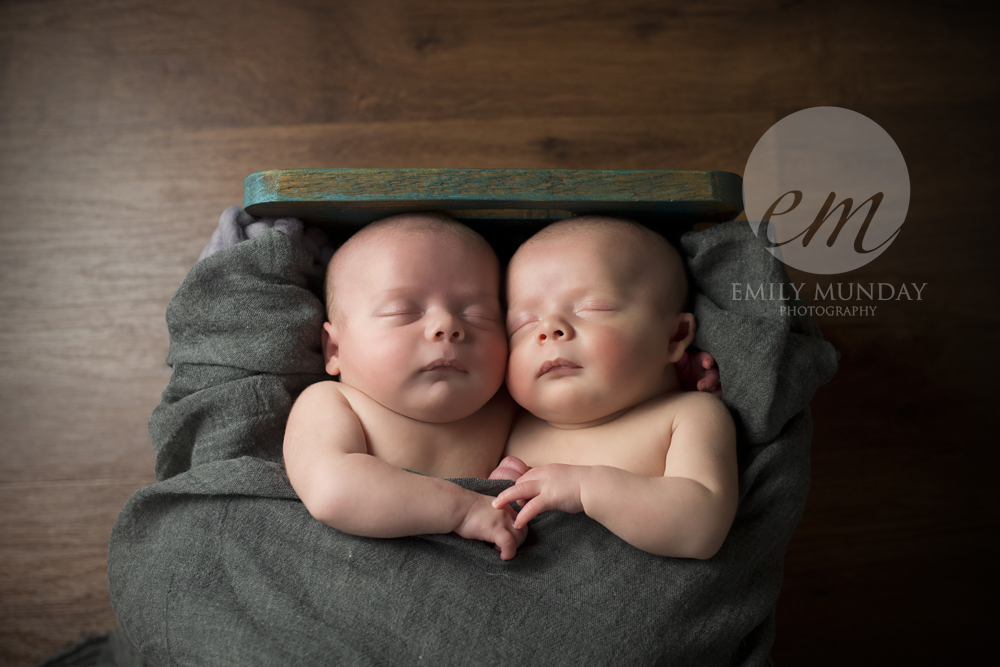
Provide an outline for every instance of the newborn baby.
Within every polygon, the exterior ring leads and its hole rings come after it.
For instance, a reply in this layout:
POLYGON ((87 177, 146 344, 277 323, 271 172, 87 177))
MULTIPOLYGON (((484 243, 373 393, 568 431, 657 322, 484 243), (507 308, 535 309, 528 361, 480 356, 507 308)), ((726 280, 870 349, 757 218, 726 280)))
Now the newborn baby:
POLYGON ((738 487, 734 423, 723 403, 708 392, 682 392, 675 367, 694 337, 694 316, 686 312, 687 284, 681 257, 663 237, 635 223, 590 215, 555 223, 528 240, 513 256, 507 275, 509 359, 506 378, 510 395, 529 412, 517 419, 505 450, 509 454, 494 477, 520 477, 492 503, 499 509, 514 501, 527 501, 513 526, 522 528, 541 511, 584 512, 632 545, 658 555, 708 559, 720 549, 736 514, 738 487))
POLYGON ((504 559, 512 558, 526 531, 514 526, 515 512, 505 504, 494 508, 490 497, 469 491, 442 478, 487 477, 500 459, 516 408, 502 389, 507 355, 504 316, 499 299, 500 269, 495 253, 483 238, 457 221, 430 214, 403 214, 370 224, 349 239, 334 255, 328 267, 326 289, 328 317, 322 336, 327 373, 340 376, 338 382, 320 382, 305 389, 292 408, 284 441, 284 458, 289 480, 310 513, 319 520, 342 531, 369 537, 391 537, 446 532, 494 543, 504 559))

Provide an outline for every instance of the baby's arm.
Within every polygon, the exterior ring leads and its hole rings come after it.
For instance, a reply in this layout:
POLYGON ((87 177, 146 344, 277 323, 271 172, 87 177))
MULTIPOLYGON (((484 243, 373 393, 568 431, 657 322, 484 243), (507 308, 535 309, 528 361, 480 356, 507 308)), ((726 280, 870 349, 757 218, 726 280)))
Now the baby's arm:
POLYGON ((294 404, 287 425, 283 448, 286 468, 291 484, 313 517, 339 530, 356 535, 385 538, 424 534, 457 532, 460 536, 495 543, 504 560, 512 558, 526 531, 513 527, 515 513, 508 507, 493 508, 490 497, 472 492, 445 480, 404 471, 368 454, 365 435, 360 422, 347 400, 332 382, 322 382, 309 386, 294 404))
POLYGON ((738 494, 738 479, 735 443, 735 430, 731 417, 720 401, 704 393, 685 394, 684 405, 677 411, 663 477, 643 477, 615 467, 550 464, 530 470, 493 502, 495 506, 530 499, 519 513, 515 526, 522 527, 541 511, 556 510, 573 513, 582 511, 634 546, 657 555, 705 559, 713 556, 723 543, 735 516, 738 494))

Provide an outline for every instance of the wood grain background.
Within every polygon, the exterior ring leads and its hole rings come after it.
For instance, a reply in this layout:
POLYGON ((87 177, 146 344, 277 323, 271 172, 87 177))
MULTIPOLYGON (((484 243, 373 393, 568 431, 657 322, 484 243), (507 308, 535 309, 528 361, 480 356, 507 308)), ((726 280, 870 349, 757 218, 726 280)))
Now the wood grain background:
POLYGON ((885 302, 875 317, 819 318, 825 333, 842 354, 839 374, 814 397, 813 483, 808 508, 788 551, 773 653, 778 665, 963 664, 997 624, 997 454, 991 379, 998 376, 997 155, 998 54, 986 2, 751 2, 439 1, 2 0, 0 18, 0 664, 27 665, 89 633, 113 627, 105 570, 107 542, 118 511, 135 489, 154 481, 146 421, 169 377, 164 309, 228 204, 241 203, 243 177, 257 170, 308 167, 658 168, 742 171, 754 143, 776 120, 800 108, 836 104, 866 114, 891 133, 907 160, 912 186, 910 213, 899 239, 872 264, 835 280, 928 283, 921 302, 885 302))

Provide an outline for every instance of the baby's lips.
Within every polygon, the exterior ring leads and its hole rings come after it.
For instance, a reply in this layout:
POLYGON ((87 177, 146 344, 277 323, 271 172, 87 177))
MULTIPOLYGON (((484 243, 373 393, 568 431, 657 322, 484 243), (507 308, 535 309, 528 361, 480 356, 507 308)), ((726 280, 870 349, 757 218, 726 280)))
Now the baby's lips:
POLYGON ((582 367, 570 361, 560 357, 556 359, 544 362, 539 369, 536 377, 540 377, 552 370, 556 368, 563 368, 578 369, 582 367))
POLYGON ((429 371, 441 368, 451 368, 457 371, 466 372, 466 368, 456 359, 451 359, 439 358, 426 365, 422 370, 425 371, 429 371))

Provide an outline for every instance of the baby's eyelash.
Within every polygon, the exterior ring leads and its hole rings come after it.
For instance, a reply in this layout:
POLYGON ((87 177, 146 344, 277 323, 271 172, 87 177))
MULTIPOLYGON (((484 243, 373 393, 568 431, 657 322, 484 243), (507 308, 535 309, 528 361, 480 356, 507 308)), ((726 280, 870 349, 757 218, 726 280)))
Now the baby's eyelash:
POLYGON ((409 323, 419 321, 421 317, 421 313, 405 312, 398 313, 392 313, 380 315, 377 317, 384 321, 398 324, 403 323, 409 323))
POLYGON ((420 310, 413 307, 400 305, 383 308, 375 312, 376 317, 390 317, 411 315, 417 315, 422 314, 420 310))
POLYGON ((616 310, 615 305, 607 302, 587 302, 579 305, 576 309, 578 311, 611 311, 616 310))
POLYGON ((496 321, 498 319, 498 315, 488 309, 482 308, 472 308, 463 312, 463 316, 479 319, 483 319, 492 321, 496 321))
POLYGON ((515 320, 512 324, 508 326, 508 334, 512 335, 521 329, 537 321, 537 319, 533 318, 526 318, 528 319, 515 320))

